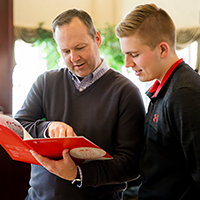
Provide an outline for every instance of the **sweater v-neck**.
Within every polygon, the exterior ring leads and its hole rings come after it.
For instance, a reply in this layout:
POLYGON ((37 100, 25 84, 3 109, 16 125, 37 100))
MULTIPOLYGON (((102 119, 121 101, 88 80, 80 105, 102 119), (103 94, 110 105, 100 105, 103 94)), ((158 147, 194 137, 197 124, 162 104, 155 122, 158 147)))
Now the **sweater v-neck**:
POLYGON ((84 95, 85 94, 98 84, 105 80, 107 76, 111 73, 112 73, 112 69, 109 69, 105 74, 93 83, 88 87, 82 91, 80 91, 76 88, 74 83, 69 74, 68 73, 69 82, 72 86, 71 88, 73 89, 74 93, 78 96, 84 95))

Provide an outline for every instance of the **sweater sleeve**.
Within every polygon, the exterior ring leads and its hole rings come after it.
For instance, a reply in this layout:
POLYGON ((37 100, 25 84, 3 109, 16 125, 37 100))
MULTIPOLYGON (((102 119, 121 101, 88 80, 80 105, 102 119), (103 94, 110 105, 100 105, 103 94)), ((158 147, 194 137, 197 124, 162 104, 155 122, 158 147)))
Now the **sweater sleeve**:
POLYGON ((80 165, 83 175, 82 187, 91 186, 97 187, 98 186, 112 184, 118 184, 135 179, 139 176, 138 169, 138 165, 143 145, 143 132, 145 113, 143 102, 139 91, 136 87, 130 92, 123 95, 120 105, 119 110, 118 122, 115 133, 116 137, 116 142, 113 141, 114 154, 112 160, 98 161, 91 162, 80 165))
POLYGON ((200 112, 200 102, 199 104, 200 95, 199 91, 189 88, 185 87, 173 93, 169 100, 167 104, 168 116, 170 122, 171 128, 179 141, 184 153, 186 163, 189 171, 191 175, 200 188, 200 158, 199 154, 200 150, 200 130, 199 126, 200 112))
POLYGON ((43 109, 43 104, 42 100, 43 92, 43 75, 40 75, 33 85, 32 86, 24 103, 21 109, 16 113, 15 118, 15 119, 19 121, 28 132, 35 138, 43 138, 44 136, 44 132, 48 126, 49 122, 45 120, 45 115, 43 109))

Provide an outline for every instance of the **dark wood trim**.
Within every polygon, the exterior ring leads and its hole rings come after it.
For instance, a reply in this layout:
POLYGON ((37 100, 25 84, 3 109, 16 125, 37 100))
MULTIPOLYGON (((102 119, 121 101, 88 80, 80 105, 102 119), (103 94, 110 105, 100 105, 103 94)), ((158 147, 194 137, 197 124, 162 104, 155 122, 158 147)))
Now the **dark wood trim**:
POLYGON ((5 109, 5 113, 8 114, 12 114, 12 73, 14 65, 14 44, 13 23, 13 0, 1 0, 0 3, 0 55, 0 106, 1 106, 5 109))
MULTIPOLYGON (((0 0, 0 106, 4 107, 5 111, 4 114, 12 114, 12 75, 14 63, 14 53, 13 20, 13 0, 0 0)), ((28 182, 30 177, 30 165, 22 162, 13 161, 3 148, 2 148, 0 144, 0 199, 5 200, 10 200, 14 199, 21 200, 25 199, 29 186, 28 182)))

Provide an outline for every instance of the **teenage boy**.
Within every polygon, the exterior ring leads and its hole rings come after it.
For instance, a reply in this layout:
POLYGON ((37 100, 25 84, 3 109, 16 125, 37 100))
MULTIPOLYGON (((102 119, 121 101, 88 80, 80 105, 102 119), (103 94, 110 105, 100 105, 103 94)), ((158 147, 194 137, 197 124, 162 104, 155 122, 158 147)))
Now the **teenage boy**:
POLYGON ((200 199, 200 128, 199 124, 200 118, 200 77, 194 70, 181 59, 179 59, 175 50, 176 42, 175 26, 172 19, 166 11, 158 7, 154 4, 146 4, 138 6, 133 10, 120 22, 116 28, 116 34, 120 39, 121 48, 125 56, 125 66, 130 67, 135 71, 135 75, 139 77, 140 81, 144 82, 156 79, 152 87, 147 91, 147 95, 151 100, 145 122, 145 144, 142 157, 140 163, 140 172, 143 179, 143 182, 139 190, 139 200, 151 199, 156 200, 166 199, 170 200, 174 199, 179 200, 187 199, 188 200, 200 199))

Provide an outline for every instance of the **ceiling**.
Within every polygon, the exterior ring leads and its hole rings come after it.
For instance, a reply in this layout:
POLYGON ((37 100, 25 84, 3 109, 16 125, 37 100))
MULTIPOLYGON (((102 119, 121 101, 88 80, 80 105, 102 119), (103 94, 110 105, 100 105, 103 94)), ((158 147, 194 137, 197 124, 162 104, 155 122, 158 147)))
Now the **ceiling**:
MULTIPOLYGON (((108 22, 111 24, 117 24, 129 11, 133 9, 136 5, 145 3, 149 3, 152 1, 138 0, 13 0, 14 4, 14 26, 28 27, 33 28, 38 27, 38 24, 42 22, 44 23, 43 28, 51 29, 51 23, 54 18, 60 13, 65 10, 69 8, 77 8, 85 10, 90 13, 93 18, 95 24, 97 28, 101 28, 105 26, 106 22, 108 22)), ((154 0, 153 2, 159 6, 165 9, 171 15, 175 22, 177 28, 200 26, 200 0, 154 0)))

